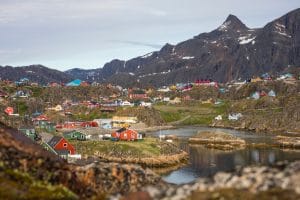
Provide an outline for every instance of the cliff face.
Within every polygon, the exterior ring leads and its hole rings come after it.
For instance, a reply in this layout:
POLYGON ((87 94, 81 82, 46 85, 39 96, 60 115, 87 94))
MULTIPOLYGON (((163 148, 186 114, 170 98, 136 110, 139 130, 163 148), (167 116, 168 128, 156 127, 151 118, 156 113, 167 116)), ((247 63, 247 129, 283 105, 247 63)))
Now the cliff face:
POLYGON ((67 71, 68 74, 80 77, 80 78, 91 81, 110 82, 125 86, 137 85, 141 85, 145 86, 150 85, 159 86, 179 82, 195 81, 197 79, 213 79, 217 81, 224 82, 240 79, 246 79, 267 72, 273 74, 280 73, 290 66, 300 66, 300 9, 297 9, 269 23, 265 27, 253 29, 249 28, 239 20, 236 16, 230 15, 228 17, 220 27, 208 33, 203 33, 190 39, 175 45, 166 44, 160 51, 154 52, 125 61, 119 60, 114 60, 104 65, 103 69, 87 70, 83 70, 75 69, 67 71))

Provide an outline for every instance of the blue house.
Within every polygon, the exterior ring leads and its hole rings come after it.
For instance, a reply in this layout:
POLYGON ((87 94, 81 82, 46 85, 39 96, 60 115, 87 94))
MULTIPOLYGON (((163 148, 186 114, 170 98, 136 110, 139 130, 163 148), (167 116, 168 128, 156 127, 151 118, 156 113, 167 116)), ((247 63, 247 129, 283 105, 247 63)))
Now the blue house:
POLYGON ((76 79, 66 84, 66 86, 80 86, 82 82, 80 79, 76 79))

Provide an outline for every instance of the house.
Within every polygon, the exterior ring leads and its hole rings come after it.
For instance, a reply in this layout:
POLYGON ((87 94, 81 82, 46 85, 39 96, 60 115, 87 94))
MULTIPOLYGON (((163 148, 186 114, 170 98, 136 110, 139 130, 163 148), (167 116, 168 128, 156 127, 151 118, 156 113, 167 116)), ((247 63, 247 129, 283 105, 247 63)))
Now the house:
POLYGON ((82 82, 80 79, 76 79, 66 84, 66 86, 80 86, 82 82))
POLYGON ((170 101, 170 97, 164 97, 163 100, 163 102, 169 102, 170 101))
POLYGON ((220 115, 219 115, 215 117, 215 120, 220 121, 222 120, 222 116, 220 115))
POLYGON ((145 107, 152 107, 152 103, 151 102, 147 102, 141 101, 140 104, 140 106, 145 107))
POLYGON ((160 92, 170 92, 171 91, 169 87, 164 86, 164 87, 158 89, 157 91, 160 92))
POLYGON ((259 93, 260 97, 268 96, 266 95, 268 94, 264 91, 262 91, 259 93))
POLYGON ((19 128, 18 131, 22 133, 26 136, 33 140, 34 141, 38 139, 38 137, 34 128, 32 127, 21 127, 23 128, 19 128))
POLYGON ((75 153, 75 149, 73 145, 68 142, 65 138, 58 136, 54 136, 47 144, 61 157, 67 159, 67 158, 69 154, 74 155, 75 153))
POLYGON ((30 92, 28 91, 18 90, 20 91, 17 91, 14 96, 14 97, 27 98, 30 96, 30 92))
POLYGON ((112 121, 112 127, 115 128, 123 127, 123 126, 132 124, 136 124, 138 121, 137 117, 133 117, 121 116, 113 116, 112 121))
POLYGON ((79 125, 82 127, 87 127, 85 128, 90 127, 99 127, 97 122, 92 121, 90 122, 83 122, 79 125))
POLYGON ((257 92, 255 92, 251 95, 251 99, 252 98, 256 100, 258 100, 260 97, 260 93, 256 91, 257 92))
POLYGON ((111 136, 112 140, 116 140, 117 142, 117 140, 128 141, 135 141, 141 139, 142 139, 142 135, 140 134, 136 131, 130 129, 124 128, 122 128, 112 133, 111 136))
POLYGON ((131 107, 135 105, 133 104, 128 101, 122 101, 120 105, 124 107, 127 106, 131 106, 131 107))
POLYGON ((38 121, 36 125, 37 127, 38 125, 38 128, 46 130, 48 132, 55 132, 56 130, 56 124, 48 121, 38 121))
POLYGON ((94 119, 93 121, 97 123, 99 127, 106 129, 111 129, 112 127, 112 119, 94 119))
POLYGON ((131 99, 148 99, 148 96, 145 91, 141 90, 129 90, 128 97, 131 99))
POLYGON ((276 97, 276 92, 275 94, 274 90, 270 90, 268 93, 268 96, 271 97, 276 97))
POLYGON ((63 111, 63 107, 60 105, 55 105, 57 106, 48 108, 48 110, 52 110, 58 112, 63 111))
POLYGON ((87 139, 85 134, 82 133, 78 131, 73 130, 73 131, 63 133, 64 138, 68 139, 69 140, 76 140, 85 141, 87 139))
POLYGON ((65 122, 62 126, 62 128, 68 129, 72 129, 76 128, 76 123, 74 122, 65 122))
POLYGON ((33 123, 34 122, 41 121, 49 121, 49 118, 44 115, 40 115, 34 118, 32 118, 33 123))
POLYGON ((257 78, 251 78, 251 81, 252 83, 264 81, 259 77, 255 77, 257 78))
POLYGON ((229 114, 228 116, 228 120, 234 121, 239 120, 242 116, 242 114, 240 113, 232 113, 234 114, 229 114))
POLYGON ((14 113, 14 109, 12 107, 8 107, 3 111, 8 115, 12 115, 14 113))
POLYGON ((84 86, 85 87, 90 85, 88 82, 84 81, 83 80, 80 84, 80 86, 84 86))

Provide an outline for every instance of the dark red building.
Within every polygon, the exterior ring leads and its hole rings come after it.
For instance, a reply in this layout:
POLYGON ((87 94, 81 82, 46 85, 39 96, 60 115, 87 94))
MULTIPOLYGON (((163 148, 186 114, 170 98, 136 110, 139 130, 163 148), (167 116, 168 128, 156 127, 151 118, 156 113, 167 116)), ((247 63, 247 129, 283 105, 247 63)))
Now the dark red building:
POLYGON ((68 142, 65 138, 58 136, 54 136, 48 143, 49 146, 60 156, 64 158, 67 158, 68 154, 73 155, 75 154, 75 149, 73 145, 68 142))

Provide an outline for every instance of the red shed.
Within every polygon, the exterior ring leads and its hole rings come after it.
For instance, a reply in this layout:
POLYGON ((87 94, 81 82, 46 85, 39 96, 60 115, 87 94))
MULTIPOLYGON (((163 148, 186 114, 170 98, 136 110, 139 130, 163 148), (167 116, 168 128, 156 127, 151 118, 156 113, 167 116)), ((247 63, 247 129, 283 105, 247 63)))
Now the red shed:
POLYGON ((62 156, 61 153, 64 155, 66 151, 66 154, 69 154, 73 155, 75 154, 75 150, 74 146, 69 143, 65 138, 58 136, 54 136, 48 143, 48 145, 52 147, 57 153, 58 155, 62 156))
POLYGON ((111 135, 114 140, 133 141, 136 140, 141 139, 140 136, 137 131, 135 131, 130 129, 122 128, 118 130, 117 131, 112 133, 111 135))

